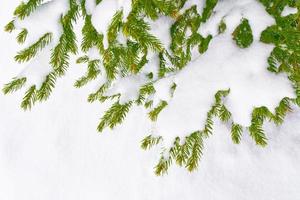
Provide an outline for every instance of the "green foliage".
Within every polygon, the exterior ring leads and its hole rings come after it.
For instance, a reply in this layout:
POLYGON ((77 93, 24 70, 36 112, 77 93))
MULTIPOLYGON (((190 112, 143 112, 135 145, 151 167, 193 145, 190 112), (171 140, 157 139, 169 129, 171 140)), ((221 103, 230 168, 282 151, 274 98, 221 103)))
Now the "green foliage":
POLYGON ((55 86, 56 78, 56 73, 54 72, 50 72, 46 77, 43 83, 42 84, 41 88, 37 91, 37 100, 42 101, 44 101, 48 99, 52 91, 55 86))
POLYGON ((120 124, 124 119, 126 115, 129 111, 130 107, 132 106, 132 102, 124 103, 126 104, 120 104, 119 102, 115 102, 110 109, 106 111, 100 122, 98 126, 98 131, 101 132, 102 132, 104 128, 108 127, 112 129, 113 128, 118 124, 120 124))
POLYGON ((143 139, 141 143, 141 148, 145 150, 147 150, 158 144, 163 140, 161 136, 153 137, 155 136, 149 135, 143 139))
POLYGON ((14 30, 15 30, 14 20, 13 20, 9 22, 4 28, 5 31, 10 33, 14 30))
POLYGON ((166 101, 161 101, 158 105, 158 106, 153 109, 153 110, 148 113, 149 117, 152 121, 156 121, 159 114, 168 104, 166 101))
MULTIPOLYGON (((32 58, 35 57, 38 52, 39 51, 40 51, 47 45, 52 41, 52 33, 46 33, 36 42, 30 46, 23 50, 17 53, 16 57, 15 55, 15 60, 18 62, 24 62, 28 61, 32 58)), ((20 39, 21 40, 24 38, 20 39)))
POLYGON ((136 101, 138 105, 139 105, 143 104, 148 96, 155 93, 155 89, 152 83, 149 83, 145 85, 140 88, 139 95, 138 99, 136 101))
POLYGON ((227 27, 226 23, 225 22, 223 18, 219 24, 218 29, 218 33, 221 34, 225 32, 227 27))
POLYGON ((37 91, 36 90, 36 86, 34 85, 32 86, 26 91, 25 96, 24 96, 21 104, 21 108, 24 110, 30 110, 32 106, 33 106, 36 101, 36 95, 37 91))
POLYGON ((99 63, 101 61, 97 60, 93 60, 88 62, 88 70, 85 76, 82 77, 75 82, 74 86, 79 88, 85 85, 89 82, 97 78, 97 76, 100 74, 99 63))
POLYGON ((218 2, 218 0, 206 0, 206 2, 205 6, 203 10, 202 17, 202 21, 205 22, 208 20, 211 15, 213 11, 213 10, 217 4, 218 2))
POLYGON ((86 15, 85 20, 84 27, 83 25, 82 31, 83 39, 81 44, 81 48, 83 52, 87 52, 90 48, 95 47, 97 47, 101 53, 102 53, 104 49, 103 44, 103 35, 98 33, 97 31, 92 24, 91 17, 91 15, 86 15))
POLYGON ((243 130, 243 127, 242 126, 238 124, 232 123, 231 130, 231 136, 232 140, 235 144, 239 144, 240 142, 243 130))
POLYGON ((24 43, 27 37, 28 33, 27 29, 24 28, 18 35, 17 38, 17 42, 21 44, 24 43))
POLYGON ((73 22, 76 22, 76 20, 79 14, 79 5, 77 5, 74 1, 70 0, 70 8, 66 15, 61 17, 60 21, 62 25, 63 29, 63 33, 60 37, 59 42, 53 50, 52 52, 50 64, 51 64, 54 70, 57 74, 59 76, 60 76, 64 75, 67 68, 69 64, 69 54, 72 53, 76 54, 77 52, 76 36, 73 30, 73 22))
POLYGON ((110 43, 116 42, 115 41, 116 39, 121 27, 122 23, 123 16, 123 12, 121 11, 117 11, 113 17, 112 21, 109 27, 108 28, 107 35, 109 44, 110 43))
POLYGON ((250 24, 249 26, 249 21, 246 19, 242 19, 241 23, 236 28, 232 34, 233 38, 234 41, 235 39, 236 44, 241 48, 246 48, 250 46, 252 44, 253 40, 252 30, 250 24))
POLYGON ((22 77, 24 78, 15 78, 9 83, 5 84, 3 89, 2 90, 4 94, 6 94, 14 92, 20 89, 25 85, 26 81, 26 77, 22 77))
MULTIPOLYGON (((297 0, 259 0, 266 8, 266 10, 267 12, 275 17, 280 16, 285 6, 295 7, 297 4, 297 0)), ((299 1, 298 2, 299 4, 299 1)))
POLYGON ((42 4, 43 0, 28 0, 27 3, 22 2, 15 10, 13 14, 21 19, 25 19, 24 18, 29 16, 31 13, 35 11, 40 4, 42 4))

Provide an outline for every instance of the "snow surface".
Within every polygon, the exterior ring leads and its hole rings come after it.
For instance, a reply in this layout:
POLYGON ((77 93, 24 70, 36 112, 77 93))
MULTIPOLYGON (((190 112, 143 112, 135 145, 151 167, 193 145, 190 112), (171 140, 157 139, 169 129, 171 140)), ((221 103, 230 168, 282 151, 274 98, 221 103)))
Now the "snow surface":
MULTIPOLYGON (((214 15, 200 31, 203 35, 210 34, 215 36, 208 51, 203 55, 194 57, 192 62, 180 73, 158 82, 155 86, 158 91, 157 99, 170 100, 166 93, 173 80, 177 85, 177 89, 167 108, 162 112, 156 124, 149 122, 146 110, 135 106, 122 125, 116 127, 114 131, 106 131, 101 135, 96 132, 96 127, 100 117, 109 104, 87 104, 86 99, 87 95, 96 89, 99 83, 93 83, 81 90, 75 89, 73 85, 75 79, 83 74, 85 70, 82 66, 75 65, 73 60, 65 78, 59 79, 51 98, 45 103, 36 105, 31 112, 24 112, 18 107, 25 90, 8 96, 0 95, 0 199, 7 200, 69 200, 103 199, 118 200, 123 199, 138 200, 143 199, 156 200, 181 199, 194 200, 198 199, 213 200, 263 200, 267 199, 278 200, 300 200, 300 109, 296 108, 294 112, 288 115, 285 123, 279 127, 269 124, 265 125, 270 144, 265 148, 257 147, 245 132, 240 145, 234 145, 230 139, 228 127, 217 121, 213 136, 205 141, 204 155, 201 161, 199 170, 190 174, 184 169, 173 166, 169 169, 169 174, 163 177, 156 177, 153 172, 153 167, 159 159, 159 148, 144 152, 139 147, 140 140, 150 133, 159 133, 170 140, 176 136, 187 134, 190 130, 200 128, 203 117, 213 100, 213 95, 217 90, 231 88, 226 104, 233 114, 234 120, 245 125, 249 123, 249 114, 253 106, 265 105, 272 109, 283 96, 294 96, 291 87, 285 76, 275 76, 266 71, 266 58, 273 47, 258 42, 260 31, 274 22, 264 11, 262 6, 253 0, 224 0, 217 6, 216 10, 224 13, 214 15), (231 38, 231 32, 243 16, 248 18, 254 33, 254 42, 249 49, 237 49, 231 38), (216 26, 223 17, 228 29, 223 35, 217 35, 216 26)), ((13 57, 19 48, 14 38, 15 34, 11 35, 0 31, 0 85, 9 82, 13 76, 24 73, 37 75, 29 77, 32 82, 39 83, 38 77, 47 71, 45 55, 32 62, 36 67, 29 68, 14 62, 13 57)), ((19 0, 5 0, 0 7, 0 26, 3 27, 12 17, 12 13, 19 0)), ((125 90, 124 85, 133 85, 126 99, 135 98, 135 85, 144 81, 142 77, 128 77, 115 84, 115 91, 121 92, 125 90)), ((158 64, 154 57, 149 63, 145 72, 158 64)), ((51 17, 63 10, 64 3, 51 13, 51 17)), ((169 35, 161 38, 167 44, 169 35)), ((153 34, 162 34, 157 29, 153 34)), ((37 25, 31 24, 34 29, 38 29, 37 25)), ((43 26, 53 29, 49 21, 49 26, 43 26)), ((198 9, 202 10, 203 4, 198 9)))

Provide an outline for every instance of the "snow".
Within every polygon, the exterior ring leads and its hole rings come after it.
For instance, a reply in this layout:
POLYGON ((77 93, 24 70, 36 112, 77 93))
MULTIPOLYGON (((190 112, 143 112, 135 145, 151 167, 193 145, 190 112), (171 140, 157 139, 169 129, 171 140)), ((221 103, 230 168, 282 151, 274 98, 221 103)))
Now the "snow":
MULTIPOLYGON (((133 107, 123 124, 110 131, 99 134, 96 130, 97 123, 109 104, 88 104, 85 99, 89 93, 95 90, 95 85, 88 85, 80 90, 73 87, 74 80, 85 72, 82 66, 76 66, 72 57, 70 69, 65 77, 58 80, 56 87, 50 99, 44 103, 35 105, 31 112, 23 112, 19 106, 25 89, 12 95, 5 96, 0 92, 0 199, 7 200, 27 199, 34 200, 62 200, 68 199, 79 200, 108 199, 112 200, 127 199, 138 200, 142 199, 161 200, 165 199, 248 200, 265 200, 300 199, 300 175, 300 108, 295 108, 293 113, 289 114, 284 124, 278 128, 272 124, 265 124, 267 136, 269 140, 266 148, 257 147, 245 131, 240 145, 234 145, 231 140, 228 127, 217 120, 214 129, 214 134, 205 141, 205 148, 198 172, 189 173, 183 168, 172 166, 168 174, 162 177, 156 177, 152 171, 159 158, 160 147, 145 152, 140 149, 139 142, 150 133, 163 136, 168 144, 176 135, 183 136, 195 129, 201 128, 207 110, 213 101, 213 95, 217 90, 230 88, 230 93, 226 99, 225 103, 232 113, 235 121, 245 125, 249 124, 249 114, 254 106, 267 105, 272 111, 282 97, 294 95, 290 84, 285 76, 274 75, 266 70, 267 64, 265 60, 274 46, 258 43, 260 31, 275 22, 265 12, 260 4, 253 0, 220 1, 214 15, 200 31, 205 35, 211 33, 214 37, 207 52, 193 57, 193 61, 182 71, 156 83, 155 87, 158 92, 154 99, 169 100, 168 105, 154 124, 147 119, 147 111, 140 107, 133 107), (231 38, 231 33, 242 17, 248 18, 254 33, 254 43, 247 49, 238 49, 231 38), (227 25, 227 32, 217 36, 216 27, 223 17, 227 25), (168 91, 173 82, 177 83, 177 88, 172 99, 168 96, 168 91)), ((42 76, 47 73, 47 50, 24 69, 25 64, 20 65, 13 61, 14 54, 20 47, 16 44, 14 36, 0 31, 0 42, 0 85, 6 83, 21 72, 30 75, 29 79, 30 83, 39 83, 42 76)), ((127 96, 122 97, 124 102, 136 97, 137 85, 145 82, 142 76, 132 76, 115 83, 114 91, 124 93, 129 88, 127 96)), ((11 18, 13 10, 20 1, 5 0, 0 9, 0 26, 3 27, 11 18)), ((153 55, 142 75, 153 70, 157 64, 157 56, 153 55)), ((50 14, 64 12, 63 3, 56 3, 62 5, 50 14)), ((49 19, 49 26, 44 25, 45 29, 53 29, 49 19)), ((116 8, 126 5, 119 1, 116 8)), ((160 37, 167 42, 169 35, 160 37)), ((33 30, 41 28, 32 23, 33 30)), ((97 58, 95 51, 91 50, 90 54, 97 58)), ((197 8, 202 10, 202 4, 197 8)))
POLYGON ((284 16, 288 16, 288 15, 297 13, 297 8, 291 8, 293 7, 286 6, 282 12, 281 15, 284 16))

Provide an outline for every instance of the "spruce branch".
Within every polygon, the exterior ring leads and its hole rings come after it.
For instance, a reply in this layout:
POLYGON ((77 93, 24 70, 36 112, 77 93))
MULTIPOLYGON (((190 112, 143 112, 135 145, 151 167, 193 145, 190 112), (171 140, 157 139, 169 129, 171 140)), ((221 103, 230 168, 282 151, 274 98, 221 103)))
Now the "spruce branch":
POLYGON ((157 137, 150 135, 148 135, 148 136, 144 138, 141 142, 141 148, 145 150, 147 150, 158 144, 163 140, 161 136, 157 136, 157 137))
MULTIPOLYGON (((16 57, 15 55, 15 60, 20 63, 22 62, 26 62, 30 60, 31 58, 35 57, 38 52, 39 51, 40 51, 52 41, 52 33, 46 33, 38 40, 33 44, 25 49, 17 53, 16 57)), ((21 39, 20 40, 24 39, 21 35, 21 39)), ((27 33, 24 34, 27 35, 27 33)))
POLYGON ((97 128, 99 132, 102 132, 104 128, 108 127, 111 129, 115 128, 114 127, 122 122, 126 116, 126 115, 129 111, 130 107, 132 106, 132 102, 131 101, 129 102, 124 104, 120 104, 119 102, 114 103, 105 113, 101 119, 101 120, 97 128))
POLYGON ((103 35, 98 33, 94 26, 93 25, 91 19, 91 15, 86 15, 84 25, 82 29, 83 39, 82 38, 81 48, 83 52, 87 52, 90 48, 95 47, 99 48, 99 52, 103 53, 104 49, 103 44, 103 35))
POLYGON ((203 153, 203 140, 202 135, 200 131, 198 131, 193 133, 189 136, 189 140, 187 140, 189 148, 191 149, 191 154, 187 161, 186 166, 185 166, 190 172, 195 170, 198 167, 199 161, 203 153))
POLYGON ((22 77, 24 78, 12 78, 14 79, 10 82, 4 85, 4 86, 2 90, 4 94, 6 94, 14 92, 22 88, 25 84, 27 79, 25 78, 27 77, 22 77))
POLYGON ((73 28, 73 22, 77 22, 76 21, 79 15, 79 7, 74 0, 70 0, 70 8, 66 15, 61 17, 61 23, 63 28, 63 32, 56 47, 52 50, 51 59, 50 63, 58 76, 63 76, 65 73, 69 64, 69 54, 71 53, 75 54, 77 53, 77 49, 76 38, 73 28))
POLYGON ((107 31, 108 42, 111 44, 112 43, 116 40, 118 34, 122 25, 123 13, 122 9, 121 11, 117 11, 114 15, 110 24, 107 31))
POLYGON ((232 140, 235 144, 239 144, 241 139, 242 131, 243 133, 243 128, 242 126, 238 124, 232 123, 231 130, 231 136, 232 140))
POLYGON ((37 91, 37 95, 36 96, 38 101, 44 101, 48 99, 53 89, 54 89, 57 76, 55 72, 50 72, 46 77, 43 83, 42 84, 41 88, 37 91))
POLYGON ((161 101, 158 106, 153 109, 153 110, 148 113, 149 118, 153 121, 156 121, 159 114, 168 104, 166 101, 161 101))
POLYGON ((20 18, 21 19, 25 19, 23 18, 27 17, 33 12, 37 9, 37 7, 41 5, 43 1, 44 0, 29 0, 25 3, 26 2, 23 2, 15 9, 14 14, 16 16, 20 18))
POLYGON ((156 170, 154 171, 157 176, 161 176, 167 173, 169 168, 172 163, 172 159, 171 156, 170 156, 166 158, 162 155, 159 160, 158 164, 156 165, 154 169, 156 170))
POLYGON ((232 34, 233 38, 234 41, 235 39, 236 44, 241 48, 246 48, 250 46, 252 44, 253 40, 253 36, 251 27, 249 24, 249 23, 248 19, 243 18, 240 24, 241 25, 238 25, 232 34))
POLYGON ((100 74, 99 63, 101 61, 96 59, 88 62, 88 69, 86 75, 80 78, 75 82, 74 86, 78 88, 83 86, 87 84, 89 82, 97 78, 97 76, 100 74))
POLYGON ((11 33, 14 29, 15 31, 15 23, 14 25, 15 21, 16 20, 14 20, 10 21, 4 28, 4 31, 11 33))
POLYGON ((28 33, 27 29, 23 28, 25 29, 21 29, 23 30, 18 34, 17 38, 17 42, 21 44, 24 43, 27 37, 28 33))
POLYGON ((36 97, 37 99, 36 95, 37 93, 36 86, 34 85, 30 87, 26 92, 21 103, 21 108, 24 110, 30 110, 36 101, 37 100, 36 97))

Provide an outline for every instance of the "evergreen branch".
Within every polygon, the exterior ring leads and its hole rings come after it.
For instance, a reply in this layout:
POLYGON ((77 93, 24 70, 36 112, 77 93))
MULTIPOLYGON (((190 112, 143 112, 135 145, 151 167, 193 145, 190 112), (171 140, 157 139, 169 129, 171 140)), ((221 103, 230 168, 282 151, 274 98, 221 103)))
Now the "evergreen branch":
POLYGON ((203 153, 202 154, 203 148, 203 139, 201 134, 202 133, 198 131, 193 133, 192 133, 190 137, 191 137, 189 146, 191 146, 191 154, 187 161, 186 166, 185 166, 190 172, 196 169, 197 169, 199 162, 200 159, 203 153))
POLYGON ((139 19, 135 17, 129 17, 128 21, 124 24, 123 28, 123 32, 125 36, 130 36, 136 40, 140 45, 147 49, 150 49, 157 52, 161 52, 164 49, 160 41, 156 37, 149 33, 150 29, 150 28, 149 24, 144 21, 143 19, 139 19))
POLYGON ((21 44, 24 43, 27 37, 28 33, 27 29, 23 29, 18 35, 17 38, 17 42, 21 44))
POLYGON ((105 91, 109 88, 111 84, 110 82, 108 82, 104 83, 95 93, 90 94, 88 98, 88 102, 92 103, 93 102, 97 100, 101 101, 103 95, 105 91))
POLYGON ((290 112, 291 112, 292 108, 291 109, 290 103, 288 98, 285 98, 280 101, 279 106, 278 105, 275 109, 275 115, 273 117, 273 121, 278 125, 282 124, 287 113, 290 112))
POLYGON ((89 82, 97 78, 98 74, 100 74, 99 63, 101 61, 97 60, 93 60, 88 62, 88 70, 85 76, 82 77, 75 82, 74 86, 78 88, 83 86, 87 84, 89 82))
POLYGON ((94 26, 93 25, 91 19, 91 15, 87 15, 85 18, 85 22, 83 27, 82 29, 83 39, 81 44, 81 48, 83 52, 87 52, 90 48, 94 47, 94 46, 98 48, 101 53, 103 53, 104 49, 103 44, 103 35, 98 33, 94 26))
POLYGON ((14 92, 22 88, 25 84, 27 79, 25 78, 27 77, 22 77, 24 78, 15 78, 10 82, 4 85, 4 88, 2 90, 4 94, 6 94, 14 92))
POLYGON ((89 58, 86 54, 85 56, 79 57, 76 61, 77 64, 85 63, 89 62, 89 58))
POLYGON ((243 128, 242 126, 238 124, 232 123, 231 130, 231 136, 232 140, 235 144, 239 144, 241 139, 242 131, 243 133, 243 128))
POLYGON ((202 21, 205 22, 210 18, 211 14, 212 14, 215 7, 218 2, 218 0, 206 0, 205 6, 203 10, 202 17, 202 21))
POLYGON ((222 105, 219 111, 219 116, 221 120, 221 121, 226 122, 228 122, 231 117, 231 113, 229 111, 225 106, 226 105, 222 105))
POLYGON ((159 114, 168 104, 166 101, 161 101, 158 106, 148 113, 149 118, 153 121, 156 121, 159 114))
POLYGON ((16 20, 14 20, 10 21, 4 28, 4 31, 11 33, 14 29, 15 31, 15 23, 14 25, 15 21, 16 20))
POLYGON ((21 104, 21 108, 24 110, 30 110, 32 106, 33 106, 36 101, 36 95, 37 91, 36 90, 36 86, 34 85, 32 86, 26 91, 25 96, 24 96, 21 104))
POLYGON ((234 41, 235 39, 236 44, 241 48, 246 48, 250 46, 252 44, 253 40, 253 36, 251 27, 248 20, 244 18, 241 22, 240 25, 238 25, 232 34, 233 38, 234 41))
POLYGON ((13 14, 21 19, 25 19, 23 18, 27 17, 33 12, 37 9, 37 7, 41 5, 43 1, 44 0, 28 0, 27 3, 22 2, 15 10, 13 14))
POLYGON ((99 132, 102 132, 104 128, 108 127, 111 129, 113 129, 116 125, 121 123, 124 119, 126 115, 129 111, 130 107, 132 106, 132 102, 124 103, 126 104, 121 104, 118 102, 117 102, 113 104, 110 109, 106 111, 103 117, 102 117, 97 129, 98 129, 99 132))
POLYGON ((46 77, 43 83, 42 84, 41 88, 37 91, 37 100, 42 101, 44 101, 48 99, 52 91, 55 86, 56 79, 56 75, 55 72, 50 72, 46 77))
POLYGON ((167 158, 166 158, 162 155, 158 163, 155 167, 154 169, 156 170, 154 171, 157 176, 161 176, 167 173, 168 170, 172 162, 172 158, 170 156, 167 158))
POLYGON ((260 124, 254 123, 253 122, 249 128, 250 135, 256 143, 256 144, 261 146, 263 147, 267 145, 267 139, 264 132, 262 128, 262 125, 260 124))
POLYGON ((141 105, 146 99, 146 97, 154 93, 155 93, 155 89, 152 83, 149 83, 145 85, 140 88, 139 95, 138 99, 136 101, 138 105, 141 105))
MULTIPOLYGON (((18 62, 26 62, 30 60, 31 58, 35 57, 38 52, 39 51, 40 51, 52 41, 52 33, 45 33, 40 39, 30 46, 23 50, 17 53, 16 57, 15 55, 15 60, 18 62)), ((26 32, 25 35, 27 34, 26 32)), ((25 38, 20 38, 23 39, 25 38)))
POLYGON ((107 33, 108 41, 110 44, 115 41, 120 30, 122 23, 123 15, 123 11, 121 10, 122 11, 117 11, 114 15, 110 24, 108 28, 107 33))
POLYGON ((143 139, 141 143, 141 148, 145 150, 147 150, 158 144, 163 140, 161 136, 153 137, 155 136, 149 135, 143 139))
POLYGON ((57 75, 60 76, 64 75, 69 65, 69 54, 71 53, 76 54, 77 52, 76 37, 74 32, 72 23, 76 21, 79 14, 79 6, 72 0, 70 0, 70 8, 66 15, 62 17, 61 18, 61 23, 63 28, 63 32, 61 36, 60 37, 58 45, 52 50, 51 59, 50 63, 52 66, 57 75))

